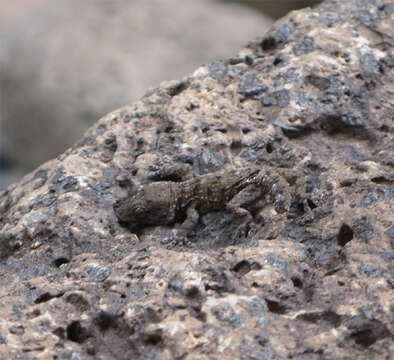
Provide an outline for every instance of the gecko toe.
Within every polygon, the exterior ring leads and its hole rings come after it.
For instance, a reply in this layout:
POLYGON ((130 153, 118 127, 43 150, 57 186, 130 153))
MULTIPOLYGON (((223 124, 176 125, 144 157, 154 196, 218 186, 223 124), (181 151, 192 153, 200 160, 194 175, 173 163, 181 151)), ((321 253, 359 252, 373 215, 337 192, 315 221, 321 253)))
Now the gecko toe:
POLYGON ((257 233, 257 227, 255 223, 249 221, 245 221, 242 225, 238 226, 234 233, 233 240, 236 242, 247 239, 247 238, 252 237, 257 233))
POLYGON ((182 230, 178 229, 172 229, 171 233, 167 236, 163 237, 160 241, 161 245, 163 245, 168 249, 172 249, 181 246, 185 243, 186 238, 186 234, 182 230))

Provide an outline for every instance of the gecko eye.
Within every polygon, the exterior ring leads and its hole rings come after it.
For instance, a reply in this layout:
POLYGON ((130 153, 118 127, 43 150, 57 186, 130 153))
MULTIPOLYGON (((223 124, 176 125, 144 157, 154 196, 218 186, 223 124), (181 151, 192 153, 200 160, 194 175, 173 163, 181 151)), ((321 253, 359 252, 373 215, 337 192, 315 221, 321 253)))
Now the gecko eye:
POLYGON ((145 209, 141 207, 137 207, 134 211, 134 213, 137 218, 141 218, 145 216, 145 209))

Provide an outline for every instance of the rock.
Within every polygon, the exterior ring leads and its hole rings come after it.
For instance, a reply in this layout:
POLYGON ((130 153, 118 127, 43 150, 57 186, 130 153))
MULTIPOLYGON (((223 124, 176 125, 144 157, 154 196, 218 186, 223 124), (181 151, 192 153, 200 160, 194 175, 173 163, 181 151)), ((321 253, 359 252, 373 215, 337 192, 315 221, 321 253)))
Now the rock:
MULTIPOLYGON (((2 90, 1 118, 3 135, 0 151, 28 172, 43 162, 58 155, 80 138, 88 127, 107 112, 136 100, 150 87, 159 85, 161 81, 179 78, 190 72, 198 65, 229 56, 246 44, 248 40, 264 32, 272 22, 269 18, 240 5, 219 3, 209 0, 189 1, 186 7, 182 0, 158 1, 99 0, 95 1, 61 0, 50 2, 42 0, 29 0, 31 11, 26 11, 13 21, 7 19, 0 35, 1 50, 0 57, 0 86, 2 90)), ((10 17, 19 9, 15 6, 0 5, 10 17)))
POLYGON ((83 139, 54 160, 49 161, 0 194, 0 358, 28 358, 51 357, 67 358, 168 359, 173 358, 208 359, 307 358, 324 359, 389 359, 393 352, 393 231, 392 116, 394 111, 391 99, 394 92, 392 6, 386 2, 354 0, 343 2, 328 0, 316 8, 293 12, 277 22, 268 33, 231 58, 200 67, 182 80, 163 83, 136 102, 107 114, 88 130, 83 139), (180 181, 221 169, 251 165, 272 170, 284 180, 292 202, 286 207, 275 206, 282 193, 276 183, 266 192, 262 203, 252 211, 254 219, 245 235, 236 238, 231 230, 237 219, 225 210, 204 214, 189 236, 178 242, 164 241, 178 231, 177 225, 150 226, 137 228, 119 222, 113 210, 114 202, 127 195, 131 187, 162 180, 180 181), (272 106, 263 106, 261 97, 286 89, 289 102, 275 96, 272 106), (262 82, 269 89, 259 91, 262 82), (369 54, 364 60, 358 54, 369 54))

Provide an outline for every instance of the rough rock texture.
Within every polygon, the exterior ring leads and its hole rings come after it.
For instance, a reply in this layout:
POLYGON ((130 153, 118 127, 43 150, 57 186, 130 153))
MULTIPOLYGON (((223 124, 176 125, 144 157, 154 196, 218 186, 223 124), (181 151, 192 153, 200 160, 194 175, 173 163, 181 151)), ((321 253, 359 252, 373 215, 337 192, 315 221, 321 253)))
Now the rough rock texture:
POLYGON ((176 79, 184 76, 201 64, 231 55, 246 44, 249 39, 256 37, 268 29, 272 22, 268 17, 240 5, 219 3, 213 0, 112 0, 64 0, 46 1, 42 0, 23 16, 5 26, 0 33, 0 87, 1 91, 0 114, 0 149, 13 161, 30 171, 43 162, 61 153, 75 142, 97 119, 115 108, 128 104, 142 96, 148 87, 157 86, 161 81, 176 79), (230 27, 235 27, 236 31, 229 32, 230 27))
POLYGON ((233 58, 204 66, 182 80, 162 84, 139 101, 109 114, 92 127, 78 143, 56 159, 48 162, 0 195, 0 313, 0 357, 19 359, 44 358, 75 359, 391 359, 393 354, 394 234, 392 205, 393 193, 393 95, 394 91, 393 4, 376 1, 351 0, 344 2, 330 0, 315 8, 291 13, 277 23, 260 41, 255 41, 233 58), (162 241, 173 226, 144 227, 135 233, 118 222, 112 207, 116 200, 125 196, 128 177, 141 184, 164 180, 178 181, 223 169, 251 164, 283 174, 292 197, 291 208, 279 214, 269 201, 261 211, 257 234, 238 239, 231 236, 232 215, 223 210, 203 215, 188 242, 172 244, 162 241))

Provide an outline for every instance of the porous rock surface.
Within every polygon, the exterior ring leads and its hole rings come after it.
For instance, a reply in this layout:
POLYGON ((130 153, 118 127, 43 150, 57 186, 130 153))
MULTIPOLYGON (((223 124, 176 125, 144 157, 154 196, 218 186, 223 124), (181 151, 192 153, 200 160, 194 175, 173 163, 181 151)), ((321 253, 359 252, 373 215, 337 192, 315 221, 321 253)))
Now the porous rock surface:
POLYGON ((42 166, 0 195, 0 313, 0 357, 19 359, 287 359, 390 359, 393 354, 393 262, 394 234, 392 206, 393 158, 392 146, 393 94, 393 5, 382 1, 351 0, 344 2, 329 0, 316 8, 293 12, 275 24, 269 32, 232 58, 204 66, 182 80, 166 83, 145 95, 140 101, 115 111, 98 121, 73 148, 42 166), (171 226, 143 228, 137 235, 119 224, 113 210, 114 201, 126 195, 123 184, 126 175, 141 184, 168 179, 177 181, 225 168, 245 166, 251 163, 285 172, 293 201, 288 212, 279 215, 271 205, 263 209, 263 221, 256 235, 237 240, 226 234, 226 224, 231 224, 231 215, 223 211, 203 215, 193 241, 173 247, 160 240, 171 226))

